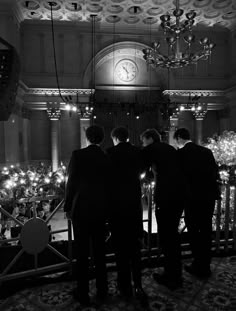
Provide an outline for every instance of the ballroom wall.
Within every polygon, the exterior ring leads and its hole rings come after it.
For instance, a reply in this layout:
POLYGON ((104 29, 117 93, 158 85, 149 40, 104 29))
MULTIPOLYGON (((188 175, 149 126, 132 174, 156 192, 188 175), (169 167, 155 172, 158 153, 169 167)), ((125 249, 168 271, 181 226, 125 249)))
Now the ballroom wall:
MULTIPOLYGON (((209 137, 226 129, 236 130, 236 60, 234 56, 236 52, 236 32, 212 29, 196 29, 195 34, 198 38, 208 36, 217 44, 209 61, 200 61, 197 65, 171 71, 169 83, 169 89, 209 90, 220 90, 225 92, 225 97, 216 99, 212 104, 221 105, 225 109, 208 111, 203 123, 203 139, 209 137)), ((141 49, 156 39, 163 43, 163 35, 154 31, 147 36, 147 31, 133 28, 133 32, 129 34, 126 30, 119 34, 116 29, 102 29, 96 24, 95 42, 96 82, 100 92, 111 91, 109 96, 101 97, 101 103, 112 102, 118 94, 114 86, 122 86, 121 82, 116 80, 113 74, 114 63, 126 57, 123 53, 128 50, 129 56, 136 62, 139 69, 139 74, 132 83, 123 83, 128 88, 134 86, 135 90, 129 90, 129 98, 137 98, 138 93, 137 87, 144 87, 153 90, 168 89, 167 73, 165 69, 147 70, 145 62, 140 55, 141 49)), ((21 57, 21 80, 27 88, 57 88, 51 27, 50 22, 30 21, 19 24, 10 14, 3 13, 0 6, 1 17, 0 22, 0 35, 16 47, 21 57)), ((36 110, 23 112, 27 104, 24 93, 22 94, 20 90, 16 99, 18 107, 9 120, 0 122, 0 163, 23 162, 42 160, 51 161, 51 127, 50 122, 45 111, 36 110), (12 123, 14 117, 16 122, 12 123)), ((60 87, 69 89, 74 88, 78 89, 91 88, 91 79, 92 37, 90 27, 77 24, 61 23, 55 25, 55 32, 56 54, 60 87)), ((100 111, 95 122, 104 124, 106 132, 104 147, 110 146, 111 142, 109 135, 112 128, 121 123, 132 128, 132 140, 138 144, 139 133, 148 126, 161 127, 163 123, 159 105, 155 114, 151 113, 143 114, 140 119, 128 119, 122 112, 114 113, 112 120, 108 112, 100 111)), ((64 161, 69 160, 72 150, 79 147, 82 139, 81 125, 77 116, 70 116, 63 111, 60 122, 59 131, 59 158, 64 161)), ((189 114, 181 114, 178 126, 187 126, 194 136, 195 128, 193 116, 189 114)), ((31 108, 38 103, 33 101, 29 103, 31 108)))
MULTIPOLYGON (((236 38, 228 31, 219 30, 215 32, 211 31, 195 31, 196 37, 210 37, 212 41, 217 44, 210 61, 200 61, 196 66, 192 66, 182 69, 175 70, 170 84, 170 88, 183 88, 187 86, 194 89, 226 89, 231 86, 230 76, 236 65, 231 53, 235 47, 235 41, 233 45, 231 40, 236 38)), ((89 67, 92 55, 92 39, 90 30, 79 25, 70 25, 62 23, 56 26, 55 30, 56 54, 61 87, 70 88, 90 87, 89 82, 84 75, 86 71, 89 67)), ((36 87, 51 87, 56 86, 54 61, 51 29, 50 22, 41 24, 36 22, 30 22, 24 22, 21 26, 21 37, 22 77, 27 86, 36 87)), ((96 26, 95 43, 95 53, 96 55, 104 49, 112 44, 124 41, 129 41, 134 42, 133 48, 136 42, 146 45, 150 45, 150 37, 145 33, 137 34, 133 33, 129 34, 114 34, 110 31, 103 31, 96 26)), ((103 78, 98 69, 97 84, 101 83, 100 79, 104 79, 104 84, 110 83, 107 80, 107 70, 111 67, 108 63, 103 69, 103 78)), ((162 44, 164 39, 161 32, 152 36, 152 40, 158 39, 162 44)), ((144 79, 143 74, 139 79, 144 79)), ((156 71, 163 71, 163 69, 159 69, 156 71)), ((141 84, 145 84, 143 80, 141 84)), ((143 59, 143 66, 145 62, 143 59)))

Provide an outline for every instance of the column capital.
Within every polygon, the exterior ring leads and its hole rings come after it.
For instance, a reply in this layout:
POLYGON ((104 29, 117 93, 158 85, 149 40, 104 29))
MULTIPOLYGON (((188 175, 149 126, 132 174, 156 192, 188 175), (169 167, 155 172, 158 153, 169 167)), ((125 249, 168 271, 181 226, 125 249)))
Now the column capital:
POLYGON ((47 108, 47 114, 49 118, 51 121, 55 120, 59 120, 61 116, 61 110, 59 108, 53 107, 49 107, 51 108, 47 108))
POLYGON ((203 120, 207 112, 207 110, 195 110, 193 113, 193 115, 196 121, 197 120, 203 120))
POLYGON ((179 117, 179 111, 177 110, 175 111, 174 111, 170 117, 170 121, 178 121, 179 117))

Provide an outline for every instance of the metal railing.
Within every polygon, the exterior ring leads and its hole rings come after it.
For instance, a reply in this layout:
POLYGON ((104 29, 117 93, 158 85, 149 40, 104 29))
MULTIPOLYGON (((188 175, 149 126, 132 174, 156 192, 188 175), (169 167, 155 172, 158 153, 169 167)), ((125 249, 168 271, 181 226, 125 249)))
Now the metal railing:
POLYGON ((17 243, 18 251, 12 257, 12 258, 0 272, 0 283, 4 281, 46 273, 50 273, 56 270, 65 269, 70 269, 72 262, 72 230, 69 220, 67 227, 59 230, 49 231, 48 225, 53 216, 62 208, 64 202, 63 198, 44 221, 37 216, 37 204, 42 201, 55 199, 57 196, 48 196, 44 197, 33 197, 27 200, 27 203, 32 203, 32 217, 25 223, 21 222, 14 216, 9 213, 0 205, 0 212, 13 222, 19 226, 20 230, 19 235, 13 238, 0 239, 0 251, 4 249, 5 255, 9 247, 15 247, 11 245, 17 243), (64 232, 68 232, 68 246, 66 255, 56 249, 50 241, 49 236, 64 232), (34 257, 34 265, 33 269, 27 269, 20 271, 11 273, 12 268, 17 264, 24 253, 28 253, 34 257), (47 249, 59 258, 63 262, 50 265, 40 266, 38 260, 40 254, 43 249, 47 249), (47 233, 46 229, 46 235, 48 232, 48 237, 46 236, 46 241, 41 250, 35 250, 35 245, 29 245, 28 241, 33 240, 34 236, 27 236, 27 232, 34 232, 39 243, 41 243, 41 237, 42 233, 40 229, 45 228, 45 225, 48 229, 47 233), (26 234, 23 235, 23 230, 27 226, 26 234))
MULTIPOLYGON (((71 222, 67 220, 67 227, 57 229, 53 231, 49 231, 50 237, 54 234, 67 232, 68 240, 66 243, 66 254, 56 248, 53 242, 46 238, 46 243, 42 246, 62 261, 59 263, 55 262, 51 264, 47 264, 47 260, 44 266, 39 265, 38 259, 42 250, 34 250, 35 245, 28 246, 31 240, 33 240, 33 236, 23 234, 23 231, 27 233, 26 223, 30 233, 33 229, 35 234, 40 236, 41 232, 45 231, 44 229, 49 223, 57 212, 63 208, 63 198, 56 207, 49 214, 45 220, 40 220, 37 216, 37 203, 46 200, 52 200, 56 196, 47 196, 45 197, 34 197, 27 200, 32 206, 32 217, 25 223, 22 222, 8 212, 0 205, 0 212, 20 227, 20 234, 16 237, 10 237, 6 239, 0 239, 0 253, 4 247, 4 252, 16 245, 10 246, 17 243, 17 252, 12 257, 10 261, 3 267, 1 267, 0 274, 0 283, 9 280, 43 274, 49 274, 59 270, 62 271, 70 270, 74 261, 73 255, 72 238, 72 229, 71 222), (34 259, 34 263, 33 268, 12 272, 12 269, 25 253, 31 254, 34 259), (7 244, 8 246, 3 246, 7 244)), ((235 206, 236 198, 236 191, 235 187, 226 185, 222 187, 222 200, 217 201, 213 221, 213 235, 212 246, 216 252, 223 251, 227 253, 230 250, 236 250, 236 210, 235 206)), ((145 193, 147 197, 147 217, 143 219, 144 224, 147 223, 146 242, 142 252, 143 256, 150 258, 160 252, 158 241, 158 229, 153 240, 153 218, 155 222, 153 215, 155 207, 153 201, 153 188, 150 186, 145 193)), ((182 235, 187 230, 183 222, 180 231, 182 235)), ((38 236, 40 244, 42 242, 38 236)))

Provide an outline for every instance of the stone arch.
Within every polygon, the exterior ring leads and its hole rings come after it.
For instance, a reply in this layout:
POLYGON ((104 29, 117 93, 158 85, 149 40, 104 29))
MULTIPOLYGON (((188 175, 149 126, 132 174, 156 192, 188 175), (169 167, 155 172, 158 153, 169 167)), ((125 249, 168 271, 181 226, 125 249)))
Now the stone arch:
MULTIPOLYGON (((94 60, 95 68, 95 82, 96 88, 104 89, 119 88, 126 88, 126 89, 131 87, 136 89, 140 88, 159 89, 163 89, 167 88, 167 73, 165 69, 161 68, 155 69, 150 66, 148 70, 145 60, 143 58, 143 54, 142 50, 148 46, 138 42, 126 41, 122 41, 110 45, 106 47, 97 53, 94 60), (139 71, 139 73, 133 81, 125 83, 119 80, 115 75, 115 68, 118 62, 123 59, 127 59, 131 60, 136 63, 139 71)), ((93 87, 91 82, 92 78, 92 70, 93 60, 91 60, 86 69, 84 74, 83 81, 83 88, 93 87)))

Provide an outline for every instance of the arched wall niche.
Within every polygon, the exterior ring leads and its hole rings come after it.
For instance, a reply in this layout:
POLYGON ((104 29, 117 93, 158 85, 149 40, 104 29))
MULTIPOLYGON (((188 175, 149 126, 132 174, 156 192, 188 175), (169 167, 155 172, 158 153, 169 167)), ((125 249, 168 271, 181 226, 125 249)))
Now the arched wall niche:
POLYGON ((91 60, 85 71, 83 79, 83 87, 85 88, 96 87, 96 89, 111 90, 138 90, 142 89, 157 90, 162 90, 167 88, 167 71, 161 68, 155 69, 151 67, 148 68, 144 59, 142 50, 148 46, 138 42, 124 41, 122 42, 118 42, 108 46, 97 53, 93 61, 91 60), (128 81, 121 80, 117 74, 117 65, 124 60, 130 61, 136 65, 136 75, 132 80, 128 81), (95 68, 95 72, 93 75, 93 64, 95 68), (93 86, 93 76, 95 81, 93 86))

